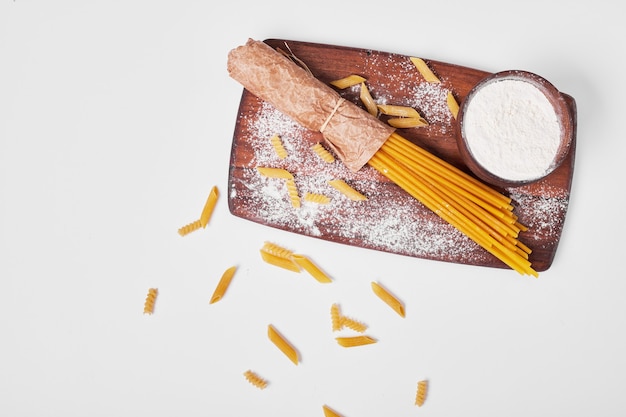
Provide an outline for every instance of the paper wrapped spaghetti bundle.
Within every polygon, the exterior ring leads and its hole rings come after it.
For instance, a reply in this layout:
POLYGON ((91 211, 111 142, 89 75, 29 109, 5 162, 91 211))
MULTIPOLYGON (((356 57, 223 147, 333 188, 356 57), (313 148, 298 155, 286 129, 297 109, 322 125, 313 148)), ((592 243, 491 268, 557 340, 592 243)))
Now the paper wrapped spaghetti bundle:
POLYGON ((349 169, 355 172, 367 164, 371 166, 511 268, 522 274, 538 275, 528 260, 531 250, 518 240, 518 234, 527 228, 517 222, 510 199, 404 138, 392 127, 351 102, 345 100, 331 87, 323 83, 293 61, 263 42, 249 39, 246 44, 231 50, 228 57, 228 71, 231 77, 241 84, 251 93, 270 104, 305 128, 322 133, 326 142, 349 169))
POLYGON ((292 61, 263 42, 250 39, 247 43, 231 51, 228 58, 228 70, 231 77, 240 83, 254 95, 270 103, 280 111, 308 129, 321 132, 327 143, 350 170, 357 171, 364 166, 371 157, 388 138, 395 129, 364 111, 353 103, 345 100, 331 87, 323 83, 292 61))

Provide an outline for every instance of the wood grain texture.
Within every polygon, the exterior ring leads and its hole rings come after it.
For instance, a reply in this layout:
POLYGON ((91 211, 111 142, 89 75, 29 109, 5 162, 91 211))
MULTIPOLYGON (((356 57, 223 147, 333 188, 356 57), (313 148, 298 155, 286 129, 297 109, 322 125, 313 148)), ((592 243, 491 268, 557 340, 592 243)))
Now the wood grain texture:
MULTIPOLYGON (((264 102, 244 89, 236 121, 230 158, 228 203, 230 211, 235 216, 264 225, 337 243, 424 259, 498 268, 507 268, 503 263, 462 235, 456 233, 443 220, 416 201, 410 201, 404 191, 368 167, 346 179, 361 190, 367 190, 368 200, 357 204, 332 207, 327 211, 318 211, 308 223, 286 220, 291 214, 285 211, 285 219, 268 215, 271 203, 263 195, 254 172, 259 163, 257 126, 264 102), (399 219, 384 232, 374 236, 366 231, 377 227, 374 219, 384 217, 382 211, 388 211, 395 203, 404 209, 395 217, 399 219), (407 227, 416 228, 407 237, 407 227)), ((383 97, 390 104, 407 105, 407 88, 425 83, 417 71, 411 71, 409 57, 399 54, 355 48, 278 39, 267 39, 266 44, 286 50, 287 44, 290 51, 307 65, 315 77, 326 83, 353 74, 363 75, 372 88, 374 99, 383 97)), ((539 182, 512 189, 498 189, 505 194, 511 196, 520 222, 530 229, 520 235, 520 240, 533 250, 530 259, 535 270, 540 272, 548 269, 552 264, 564 225, 569 201, 574 166, 576 134, 576 102, 570 95, 563 94, 569 105, 574 123, 574 136, 570 152, 564 163, 551 174, 539 182)), ((460 158, 455 137, 455 120, 436 121, 425 127, 397 130, 402 136, 459 168, 467 171, 460 158)), ((479 70, 431 60, 421 56, 440 79, 442 88, 449 89, 460 104, 473 86, 490 73, 479 70)), ((305 163, 290 169, 300 183, 320 175, 320 167, 305 163)), ((299 133, 298 138, 306 148, 324 140, 319 132, 306 131, 299 133)), ((359 104, 358 91, 348 89, 340 92, 344 98, 359 104)))

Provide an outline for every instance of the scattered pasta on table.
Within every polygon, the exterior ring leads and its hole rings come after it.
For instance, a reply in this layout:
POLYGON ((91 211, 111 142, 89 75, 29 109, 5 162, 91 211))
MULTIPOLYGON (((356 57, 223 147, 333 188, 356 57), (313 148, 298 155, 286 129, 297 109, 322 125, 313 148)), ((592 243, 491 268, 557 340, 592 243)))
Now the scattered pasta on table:
POLYGON ((336 340, 339 345, 346 348, 353 347, 362 346, 376 343, 378 341, 370 336, 364 335, 358 336, 336 337, 336 340))
POLYGON ((209 303, 212 304, 221 300, 225 294, 228 288, 237 269, 237 266, 233 266, 224 271, 224 272, 214 291, 209 303))
POLYGON ((428 387, 428 381, 424 380, 418 381, 416 393, 415 404, 416 405, 420 407, 424 404, 426 398, 428 387))
POLYGON ((201 228, 206 228, 211 218, 219 197, 219 192, 217 186, 213 186, 211 190, 200 215, 200 218, 178 229, 178 233, 182 236, 184 236, 201 228))
POLYGON ((402 302, 398 298, 385 288, 376 282, 371 282, 371 286, 374 293, 398 314, 402 317, 405 317, 405 308, 402 302))
POLYGON ((247 370, 247 371, 243 373, 248 382, 254 386, 262 390, 266 388, 268 385, 268 381, 260 376, 256 373, 251 370, 247 370))
POLYGON ((323 407, 324 417, 343 417, 343 416, 333 409, 326 405, 323 405, 323 407))
POLYGON ((150 288, 147 295, 145 300, 144 305, 143 313, 146 314, 152 315, 154 312, 156 299, 158 294, 158 289, 156 288, 150 288))
POLYGON ((333 281, 328 275, 307 256, 302 254, 297 254, 290 250, 271 242, 265 242, 260 251, 261 257, 266 263, 286 269, 291 271, 300 273, 303 269, 307 272, 314 278, 321 283, 329 283, 333 281))
POLYGON ((297 366, 299 362, 299 356, 297 351, 291 343, 280 333, 270 324, 268 327, 268 337, 271 342, 292 362, 297 366))

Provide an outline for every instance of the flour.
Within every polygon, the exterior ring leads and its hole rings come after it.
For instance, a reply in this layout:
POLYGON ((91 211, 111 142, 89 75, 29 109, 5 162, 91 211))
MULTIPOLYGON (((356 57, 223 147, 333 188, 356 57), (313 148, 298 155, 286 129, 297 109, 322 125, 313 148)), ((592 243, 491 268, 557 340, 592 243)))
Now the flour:
POLYGON ((488 262, 488 255, 476 244, 456 229, 441 219, 408 194, 398 193, 396 184, 389 184, 379 172, 367 165, 355 173, 338 160, 330 164, 326 163, 310 149, 312 132, 305 129, 264 101, 257 112, 248 120, 247 143, 250 147, 253 155, 241 177, 232 184, 230 191, 231 198, 238 198, 245 203, 248 216, 264 224, 314 237, 325 238, 332 236, 345 243, 358 242, 365 247, 405 255, 439 259, 444 258, 454 262, 488 262), (263 177, 255 169, 259 166, 285 168, 294 174, 297 187, 301 195, 307 192, 324 194, 331 197, 331 203, 322 205, 303 201, 300 208, 294 208, 287 194, 285 182, 280 179, 263 177), (345 179, 353 187, 368 197, 367 201, 355 202, 346 198, 327 184, 328 179, 345 179), (269 140, 274 134, 279 134, 289 155, 286 159, 279 159, 269 140))
POLYGON ((468 102, 463 121, 463 128, 468 148, 478 163, 493 174, 506 180, 521 181, 537 179, 548 173, 551 169, 560 144, 561 130, 554 108, 543 93, 531 83, 522 80, 504 79, 491 82, 475 92, 468 102))

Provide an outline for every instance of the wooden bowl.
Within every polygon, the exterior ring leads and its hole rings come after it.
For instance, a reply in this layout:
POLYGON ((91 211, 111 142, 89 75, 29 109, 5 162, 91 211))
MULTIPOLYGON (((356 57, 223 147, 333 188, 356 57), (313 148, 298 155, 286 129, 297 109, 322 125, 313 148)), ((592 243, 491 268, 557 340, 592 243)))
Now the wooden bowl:
POLYGON ((459 151, 464 162, 475 175, 489 184, 504 188, 521 186, 541 180, 554 171, 563 161, 570 150, 574 132, 573 117, 563 95, 548 81, 534 73, 518 70, 509 70, 493 74, 478 82, 470 91, 461 104, 458 113, 456 138, 459 151))

